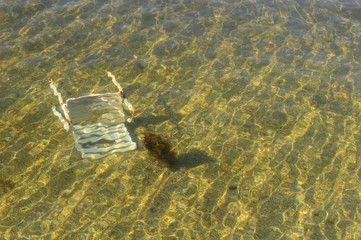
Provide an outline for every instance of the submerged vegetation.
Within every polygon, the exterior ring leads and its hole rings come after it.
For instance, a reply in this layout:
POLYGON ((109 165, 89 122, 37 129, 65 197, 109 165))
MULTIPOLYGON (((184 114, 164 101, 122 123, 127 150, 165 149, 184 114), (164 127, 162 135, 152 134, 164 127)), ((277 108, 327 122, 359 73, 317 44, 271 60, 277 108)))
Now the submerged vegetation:
POLYGON ((196 167, 200 165, 215 162, 215 160, 207 155, 207 153, 196 149, 192 149, 188 152, 177 155, 170 143, 169 143, 160 136, 154 133, 148 132, 143 132, 142 143, 149 153, 150 155, 154 157, 157 163, 161 167, 166 167, 173 171, 181 170, 181 168, 188 169, 196 167))
POLYGON ((176 170, 177 158, 176 154, 172 149, 171 145, 167 142, 161 137, 153 133, 148 132, 144 132, 143 135, 142 144, 143 142, 144 147, 148 150, 149 154, 155 158, 160 166, 165 167, 167 167, 172 170, 176 170))

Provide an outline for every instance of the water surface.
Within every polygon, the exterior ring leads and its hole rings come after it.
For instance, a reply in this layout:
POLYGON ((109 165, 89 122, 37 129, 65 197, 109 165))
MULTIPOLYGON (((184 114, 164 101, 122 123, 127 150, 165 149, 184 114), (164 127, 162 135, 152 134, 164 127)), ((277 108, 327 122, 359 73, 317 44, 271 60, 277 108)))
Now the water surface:
POLYGON ((361 239, 361 199, 360 194, 361 172, 361 125, 361 5, 359 1, 311 0, 238 1, 234 0, 129 1, 57 1, 24 0, 22 1, 0 1, 0 238, 6 239, 361 239), (83 159, 75 147, 71 133, 65 131, 50 107, 59 104, 46 80, 50 76, 65 99, 95 93, 113 92, 117 90, 106 74, 106 69, 116 75, 136 110, 136 123, 129 127, 137 137, 141 131, 155 132, 171 143, 183 164, 178 172, 160 167, 142 146, 135 151, 110 156, 101 160, 83 159))

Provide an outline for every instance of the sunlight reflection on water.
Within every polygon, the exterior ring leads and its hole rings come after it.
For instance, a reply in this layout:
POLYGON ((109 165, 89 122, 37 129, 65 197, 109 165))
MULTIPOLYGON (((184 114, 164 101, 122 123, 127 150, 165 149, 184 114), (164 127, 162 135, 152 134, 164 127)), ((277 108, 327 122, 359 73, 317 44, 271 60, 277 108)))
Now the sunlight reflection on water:
POLYGON ((360 3, 356 1, 233 1, 186 0, 173 3, 166 1, 30 1, 0 3, 0 75, 0 127, 0 237, 6 239, 32 238, 51 239, 118 239, 122 238, 229 239, 332 239, 361 238, 359 213, 361 209, 359 183, 361 175, 359 146, 360 142, 361 38, 360 3), (186 167, 174 172, 158 166, 144 148, 98 160, 82 159, 70 134, 64 131, 50 108, 58 103, 45 80, 51 76, 65 99, 93 93, 114 92, 114 87, 106 77, 106 70, 111 71, 126 89, 128 97, 136 109, 136 123, 130 127, 136 137, 143 132, 156 132, 169 142, 186 167))

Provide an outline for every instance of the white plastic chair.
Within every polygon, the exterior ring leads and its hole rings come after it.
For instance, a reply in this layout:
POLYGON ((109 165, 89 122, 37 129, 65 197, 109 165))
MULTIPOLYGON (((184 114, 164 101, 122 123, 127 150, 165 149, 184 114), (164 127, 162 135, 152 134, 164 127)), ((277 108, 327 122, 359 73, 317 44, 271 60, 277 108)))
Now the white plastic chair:
POLYGON ((117 152, 124 152, 136 149, 136 143, 132 140, 124 122, 132 122, 134 118, 134 109, 125 96, 124 91, 111 73, 107 72, 108 76, 112 78, 113 83, 118 87, 119 92, 100 94, 94 94, 68 99, 64 102, 61 95, 50 78, 48 80, 50 85, 58 99, 62 111, 58 111, 56 107, 52 107, 54 114, 59 117, 64 127, 68 131, 72 131, 75 141, 76 147, 81 153, 83 158, 89 158, 98 159, 117 152), (129 111, 130 116, 127 120, 123 106, 129 111))

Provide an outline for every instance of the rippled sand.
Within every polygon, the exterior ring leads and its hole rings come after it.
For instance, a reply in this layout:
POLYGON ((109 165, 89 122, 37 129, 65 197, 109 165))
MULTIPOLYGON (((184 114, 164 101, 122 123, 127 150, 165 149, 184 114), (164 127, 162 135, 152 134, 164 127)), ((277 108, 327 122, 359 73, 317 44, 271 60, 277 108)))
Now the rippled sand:
POLYGON ((361 239, 361 211, 360 185, 361 181, 361 114, 361 4, 357 1, 240 1, 186 0, 173 3, 166 1, 53 1, 0 2, 0 193, 0 239, 361 239), (152 132, 160 135, 170 143, 180 162, 180 171, 162 168, 142 145, 135 151, 110 156, 101 160, 82 159, 75 147, 72 135, 63 129, 60 121, 52 114, 51 107, 58 103, 45 79, 51 76, 65 98, 116 91, 106 75, 106 69, 118 77, 136 111, 136 122, 128 127, 138 137, 141 132, 152 132))

